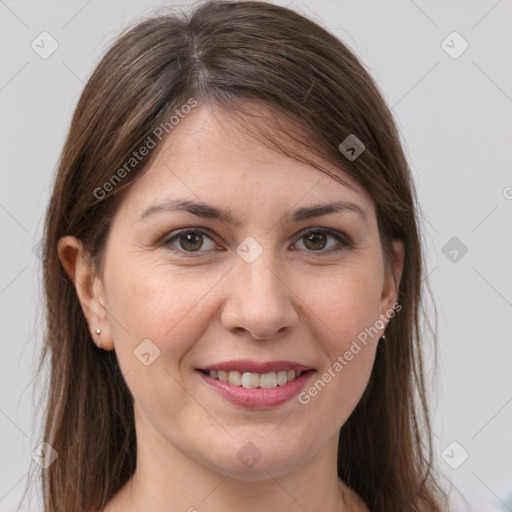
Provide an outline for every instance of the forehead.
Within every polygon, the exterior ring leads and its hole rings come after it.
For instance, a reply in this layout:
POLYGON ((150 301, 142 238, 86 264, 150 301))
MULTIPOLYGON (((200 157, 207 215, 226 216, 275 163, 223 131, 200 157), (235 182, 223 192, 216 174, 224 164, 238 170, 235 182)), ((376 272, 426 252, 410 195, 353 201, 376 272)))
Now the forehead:
MULTIPOLYGON (((209 202, 214 201, 232 206, 233 200, 249 208, 251 204, 288 205, 322 200, 351 200, 358 203, 364 209, 373 209, 373 201, 357 182, 344 171, 327 162, 320 163, 351 186, 346 186, 314 167, 273 149, 251 134, 242 129, 234 117, 222 109, 199 107, 182 119, 172 130, 164 142, 157 156, 141 178, 132 184, 123 202, 129 204, 131 210, 141 211, 146 208, 149 201, 167 198, 171 195, 209 202)), ((265 107, 255 106, 255 117, 261 121, 268 112, 265 107)), ((276 132, 276 140, 283 136, 276 132)), ((282 144, 291 143, 283 139, 282 144)), ((255 134, 258 127, 255 123, 255 134)))

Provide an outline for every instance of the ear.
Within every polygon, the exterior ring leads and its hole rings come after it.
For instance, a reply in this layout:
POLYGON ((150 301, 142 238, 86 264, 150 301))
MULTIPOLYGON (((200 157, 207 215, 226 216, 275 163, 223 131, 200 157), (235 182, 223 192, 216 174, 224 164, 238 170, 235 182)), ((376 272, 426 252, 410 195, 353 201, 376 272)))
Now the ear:
POLYGON ((83 248, 82 242, 75 237, 69 235, 59 239, 57 247, 60 260, 67 274, 73 283, 84 314, 87 321, 92 340, 104 350, 112 350, 114 346, 109 325, 103 284, 97 274, 93 264, 83 248), (96 332, 98 328, 101 330, 100 335, 96 332))
POLYGON ((398 300, 399 285, 401 280, 403 269, 405 253, 404 245, 402 240, 397 239, 391 242, 393 252, 391 264, 390 266, 386 268, 386 273, 381 300, 381 314, 386 314, 386 312, 392 310, 394 305, 398 300))

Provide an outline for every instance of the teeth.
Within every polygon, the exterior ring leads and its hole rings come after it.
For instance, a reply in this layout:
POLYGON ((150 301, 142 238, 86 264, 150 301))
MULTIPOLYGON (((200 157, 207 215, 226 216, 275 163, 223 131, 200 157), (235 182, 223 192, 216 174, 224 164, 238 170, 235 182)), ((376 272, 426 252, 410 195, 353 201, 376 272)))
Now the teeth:
POLYGON ((277 377, 276 372, 268 372, 270 373, 261 374, 260 377, 260 387, 263 388, 269 388, 276 387, 277 385, 277 377))
POLYGON ((232 385, 237 386, 241 386, 242 382, 242 375, 240 372, 236 371, 230 371, 228 374, 228 382, 232 385))
POLYGON ((208 373, 211 378, 225 382, 235 386, 241 386, 245 388, 274 388, 285 384, 292 381, 299 376, 303 373, 292 370, 283 370, 275 372, 270 372, 261 374, 255 373, 234 371, 210 370, 208 373))
POLYGON ((278 371, 276 374, 277 378, 277 384, 280 385, 286 384, 288 381, 287 375, 287 371, 283 370, 282 371, 278 371))
POLYGON ((256 373, 244 372, 242 375, 241 383, 242 387, 249 388, 255 388, 259 387, 260 383, 260 375, 256 373))

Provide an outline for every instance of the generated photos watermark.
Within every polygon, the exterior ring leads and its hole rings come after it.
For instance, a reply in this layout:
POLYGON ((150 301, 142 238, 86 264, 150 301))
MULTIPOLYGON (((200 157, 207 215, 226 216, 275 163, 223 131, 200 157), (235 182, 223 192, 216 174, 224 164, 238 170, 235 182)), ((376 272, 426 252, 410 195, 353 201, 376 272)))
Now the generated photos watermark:
POLYGON ((387 324, 396 314, 402 310, 402 305, 397 302, 389 309, 385 313, 380 315, 379 319, 370 327, 366 328, 358 334, 357 340, 353 340, 349 349, 345 351, 343 355, 339 355, 337 358, 321 376, 309 388, 298 395, 298 399, 301 404, 305 405, 309 403, 313 397, 317 396, 320 391, 324 389, 327 384, 341 372, 368 343, 368 341, 379 335, 384 331, 387 324))
POLYGON ((141 162, 156 146, 158 141, 160 141, 176 127, 179 123, 188 114, 198 105, 198 101, 194 98, 189 98, 180 108, 175 110, 173 114, 165 121, 159 124, 145 140, 144 142, 126 161, 102 186, 95 189, 93 194, 96 199, 100 200, 106 197, 107 194, 113 190, 115 186, 141 162))

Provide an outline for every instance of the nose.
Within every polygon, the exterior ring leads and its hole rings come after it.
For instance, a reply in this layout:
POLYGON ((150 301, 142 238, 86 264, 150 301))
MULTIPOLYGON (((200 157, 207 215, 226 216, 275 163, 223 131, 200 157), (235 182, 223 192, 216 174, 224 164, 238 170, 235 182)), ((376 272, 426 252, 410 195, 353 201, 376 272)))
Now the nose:
POLYGON ((225 328, 238 334, 245 334, 259 340, 266 340, 289 331, 298 323, 299 319, 296 307, 296 298, 293 292, 293 283, 288 282, 290 279, 276 263, 264 257, 265 251, 255 262, 248 263, 239 257, 235 263, 235 267, 230 274, 227 296, 221 312, 221 322, 225 328))

